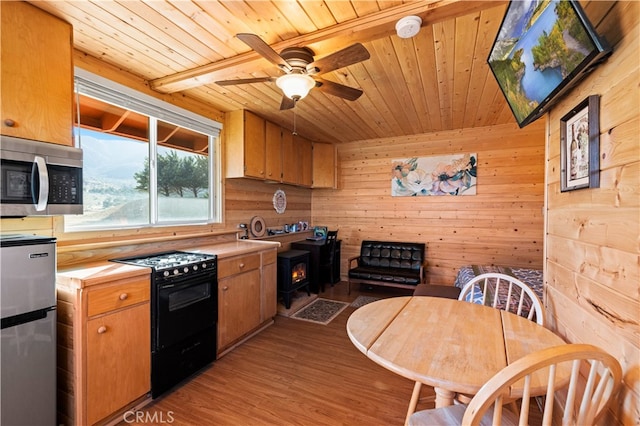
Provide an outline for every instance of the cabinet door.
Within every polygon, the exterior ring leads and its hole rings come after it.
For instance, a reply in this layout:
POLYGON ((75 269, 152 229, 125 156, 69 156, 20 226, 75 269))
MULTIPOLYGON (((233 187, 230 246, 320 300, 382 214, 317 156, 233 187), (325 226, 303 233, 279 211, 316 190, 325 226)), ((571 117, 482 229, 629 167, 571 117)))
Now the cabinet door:
POLYGON ((294 138, 290 131, 286 130, 283 130, 282 135, 282 182, 296 185, 298 182, 298 164, 295 147, 294 146, 294 138))
POLYGON ((245 110, 244 135, 244 152, 245 176, 265 179, 265 120, 245 110))
POLYGON ((312 149, 310 141, 297 135, 293 136, 289 131, 283 131, 282 140, 283 170, 283 182, 297 185, 310 187, 312 182, 312 149))
POLYGON ((86 394, 87 424, 93 424, 107 416, 150 391, 150 305, 146 303, 92 319, 87 322, 86 337, 86 370, 87 390, 86 394))
POLYGON ((72 145, 72 117, 73 81, 72 58, 72 29, 69 24, 25 2, 13 1, 0 1, 1 13, 0 57, 1 67, 0 127, 1 134, 66 145, 72 145))
POLYGON ((313 145, 312 161, 313 171, 313 177, 312 188, 335 188, 336 164, 336 159, 335 146, 332 144, 314 142, 313 145))
POLYGON ((307 187, 311 187, 312 183, 312 143, 307 139, 298 136, 295 139, 295 144, 299 160, 299 177, 298 184, 307 187))
POLYGON ((231 343, 257 327, 260 323, 260 269, 256 269, 243 273, 234 275, 220 280, 218 286, 219 305, 218 320, 218 351, 225 348, 231 343))
POLYGON ((261 322, 265 321, 276 316, 277 312, 277 250, 270 251, 263 254, 262 279, 262 311, 261 322))
POLYGON ((273 123, 267 121, 265 125, 265 179, 270 181, 281 182, 282 180, 282 131, 281 127, 273 123))

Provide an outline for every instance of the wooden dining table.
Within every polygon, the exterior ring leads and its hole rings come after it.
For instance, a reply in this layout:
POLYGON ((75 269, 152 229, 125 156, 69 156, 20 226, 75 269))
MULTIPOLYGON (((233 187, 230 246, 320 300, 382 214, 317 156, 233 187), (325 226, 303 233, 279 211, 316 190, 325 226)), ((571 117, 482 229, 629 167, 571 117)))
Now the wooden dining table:
MULTIPOLYGON (((451 405, 457 393, 472 396, 494 375, 509 364, 529 353, 552 346, 565 344, 561 337, 534 322, 511 313, 486 306, 451 299, 420 296, 413 296, 388 298, 373 302, 359 308, 350 315, 347 324, 347 333, 353 344, 369 358, 385 368, 416 382, 407 413, 407 419, 415 411, 422 383, 434 387, 436 395, 436 408, 451 405)), ((546 379, 533 377, 532 396, 545 394, 546 389, 546 379)), ((517 386, 512 391, 511 396, 515 398, 519 396, 517 386)))

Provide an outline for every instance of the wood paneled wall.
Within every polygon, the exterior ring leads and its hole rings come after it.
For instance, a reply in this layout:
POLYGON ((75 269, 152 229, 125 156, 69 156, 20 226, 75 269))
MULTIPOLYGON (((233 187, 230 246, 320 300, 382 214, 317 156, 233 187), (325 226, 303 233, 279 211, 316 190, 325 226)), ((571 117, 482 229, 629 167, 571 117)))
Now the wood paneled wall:
POLYGON ((520 130, 515 124, 483 128, 415 135, 410 137, 376 139, 338 145, 339 169, 339 190, 313 190, 312 214, 315 223, 339 230, 339 237, 342 241, 341 275, 346 276, 348 257, 358 256, 361 241, 367 239, 424 242, 427 246, 427 279, 429 283, 440 283, 452 285, 459 267, 470 264, 518 266, 542 269, 543 251, 544 138, 544 120, 520 130), (391 197, 392 160, 413 157, 436 156, 476 152, 478 161, 477 196, 461 196, 391 197))
POLYGON ((268 228, 280 228, 285 225, 305 221, 311 223, 311 189, 288 185, 274 184, 248 179, 226 179, 225 190, 225 226, 230 229, 235 228, 241 223, 249 224, 253 216, 259 216, 263 218, 268 228), (278 214, 273 205, 273 195, 278 188, 286 193, 287 206, 284 214, 278 214))
POLYGON ((547 315, 551 327, 569 342, 590 343, 601 347, 615 356, 621 363, 625 372, 623 390, 615 400, 612 412, 603 424, 640 424, 640 139, 640 24, 640 3, 634 1, 590 2, 584 9, 599 33, 605 36, 614 49, 612 56, 569 93, 549 114, 547 190, 547 209, 545 274, 547 315), (600 188, 560 193, 560 118, 589 95, 600 95, 600 188))

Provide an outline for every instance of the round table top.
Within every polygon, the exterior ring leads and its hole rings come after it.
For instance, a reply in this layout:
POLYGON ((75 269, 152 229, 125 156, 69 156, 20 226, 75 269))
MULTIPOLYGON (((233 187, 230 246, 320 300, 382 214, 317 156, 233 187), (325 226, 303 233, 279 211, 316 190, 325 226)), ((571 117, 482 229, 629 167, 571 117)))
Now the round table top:
MULTIPOLYGON (((566 344, 561 337, 532 321, 508 312, 481 305, 450 299, 419 296, 414 296, 383 299, 366 305, 353 312, 347 323, 347 332, 354 345, 369 358, 384 367, 412 380, 454 392, 473 395, 494 375, 504 367, 527 354, 547 347, 566 344)), ((547 380, 540 380, 540 384, 533 387, 532 392, 544 393, 547 380)))

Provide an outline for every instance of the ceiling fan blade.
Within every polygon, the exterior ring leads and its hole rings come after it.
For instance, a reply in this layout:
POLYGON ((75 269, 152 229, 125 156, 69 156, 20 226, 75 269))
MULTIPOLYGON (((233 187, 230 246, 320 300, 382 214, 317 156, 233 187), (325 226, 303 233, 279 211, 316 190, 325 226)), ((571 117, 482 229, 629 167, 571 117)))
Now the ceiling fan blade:
POLYGON ((363 90, 357 89, 327 80, 320 79, 316 79, 316 86, 319 90, 324 92, 347 100, 354 101, 358 99, 363 93, 363 90))
POLYGON ((295 107, 295 101, 283 95, 280 107, 280 110, 284 110, 291 109, 295 107))
POLYGON ((277 80, 273 77, 258 77, 260 78, 240 79, 230 80, 216 81, 215 84, 222 86, 245 84, 265 82, 271 82, 277 80))
POLYGON ((235 36, 246 44, 259 54, 288 73, 292 71, 292 68, 287 61, 283 58, 264 41, 259 36, 248 33, 240 33, 235 36))
POLYGON ((367 49, 361 43, 357 43, 350 46, 313 62, 307 65, 307 69, 311 74, 313 69, 316 69, 318 74, 326 73, 344 67, 369 59, 370 55, 367 49))

